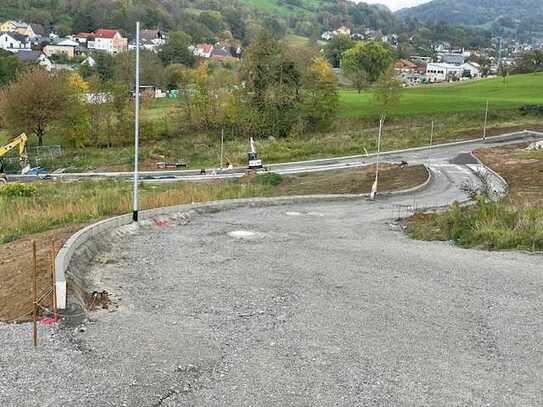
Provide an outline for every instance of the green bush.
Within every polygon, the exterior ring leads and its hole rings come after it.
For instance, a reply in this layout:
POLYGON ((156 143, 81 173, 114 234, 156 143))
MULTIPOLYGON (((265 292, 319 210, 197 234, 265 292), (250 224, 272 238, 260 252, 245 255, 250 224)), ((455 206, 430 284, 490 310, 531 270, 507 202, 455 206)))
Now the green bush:
POLYGON ((278 174, 274 173, 265 173, 261 174, 258 174, 256 178, 257 183, 261 185, 272 186, 277 186, 281 184, 283 180, 282 176, 278 174))
POLYGON ((37 189, 32 185, 28 184, 16 183, 9 183, 4 185, 0 186, 0 196, 13 197, 29 197, 33 196, 37 193, 37 189))
POLYGON ((543 116, 543 105, 539 104, 531 104, 529 105, 525 105, 521 106, 519 110, 520 110, 521 114, 526 115, 528 115, 543 116))

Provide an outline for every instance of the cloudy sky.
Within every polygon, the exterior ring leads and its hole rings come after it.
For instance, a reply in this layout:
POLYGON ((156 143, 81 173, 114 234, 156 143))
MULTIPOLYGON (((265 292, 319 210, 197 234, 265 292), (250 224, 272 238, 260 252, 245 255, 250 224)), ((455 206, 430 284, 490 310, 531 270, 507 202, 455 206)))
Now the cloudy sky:
POLYGON ((366 3, 378 3, 387 5, 390 8, 394 11, 404 7, 408 7, 417 5, 425 3, 431 1, 429 0, 360 0, 358 1, 362 1, 366 3))

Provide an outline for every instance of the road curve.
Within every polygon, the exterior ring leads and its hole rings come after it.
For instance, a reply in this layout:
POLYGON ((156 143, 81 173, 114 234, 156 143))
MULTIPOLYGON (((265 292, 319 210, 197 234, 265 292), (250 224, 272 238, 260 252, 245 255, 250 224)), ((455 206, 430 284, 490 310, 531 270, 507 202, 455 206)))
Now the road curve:
POLYGON ((85 278, 109 292, 116 307, 93 313, 85 326, 42 332, 47 342, 36 351, 28 352, 30 334, 28 325, 0 325, 1 362, 0 405, 131 406, 535 406, 543 405, 543 337, 541 256, 459 249, 447 243, 429 243, 409 240, 391 224, 391 219, 412 207, 433 206, 463 199, 459 186, 466 181, 476 182, 477 162, 462 149, 418 157, 431 163, 433 178, 427 188, 409 195, 382 198, 372 203, 364 200, 239 209, 202 215, 194 214, 181 224, 136 230, 120 238, 112 230, 111 251, 102 254, 85 273, 85 278))
MULTIPOLYGON (((385 161, 406 161, 410 163, 424 163, 441 162, 452 156, 457 154, 470 152, 478 148, 489 147, 506 144, 537 141, 543 139, 543 134, 528 130, 521 132, 511 133, 490 137, 485 140, 481 139, 470 140, 436 145, 431 148, 427 147, 421 147, 382 153, 385 161)), ((266 166, 266 170, 286 175, 299 173, 354 168, 369 165, 376 161, 376 154, 358 155, 285 163, 271 164, 266 166)), ((207 175, 201 175, 199 170, 153 171, 143 171, 139 173, 143 182, 167 182, 186 181, 199 182, 220 179, 233 179, 243 177, 247 172, 246 168, 236 168, 229 170, 222 171, 216 170, 207 170, 207 175)), ((88 172, 81 173, 47 174, 54 179, 71 180, 102 179, 125 179, 130 180, 133 176, 133 172, 88 172)), ((41 180, 36 176, 9 175, 8 181, 31 182, 41 180)))

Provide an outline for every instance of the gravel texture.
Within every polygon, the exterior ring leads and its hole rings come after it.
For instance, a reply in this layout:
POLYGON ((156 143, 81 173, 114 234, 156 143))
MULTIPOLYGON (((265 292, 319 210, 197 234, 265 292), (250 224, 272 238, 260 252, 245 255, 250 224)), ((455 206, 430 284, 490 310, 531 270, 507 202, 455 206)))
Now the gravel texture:
POLYGON ((31 347, 30 325, 0 325, 0 406, 529 406, 543 405, 543 322, 541 317, 543 277, 540 257, 516 253, 491 253, 458 249, 448 244, 411 241, 390 224, 391 209, 387 203, 341 202, 234 210, 192 217, 188 224, 142 231, 114 245, 89 271, 89 278, 111 294, 115 306, 95 312, 81 326, 40 329, 43 342, 36 350, 31 347))

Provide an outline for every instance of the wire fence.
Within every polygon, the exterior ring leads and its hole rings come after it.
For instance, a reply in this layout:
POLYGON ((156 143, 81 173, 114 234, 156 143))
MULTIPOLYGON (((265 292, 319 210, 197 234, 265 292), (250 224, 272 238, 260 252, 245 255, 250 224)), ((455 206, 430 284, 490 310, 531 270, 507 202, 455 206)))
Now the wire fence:
MULTIPOLYGON (((63 156, 63 150, 61 145, 48 145, 46 146, 33 146, 28 149, 29 160, 29 164, 34 167, 44 165, 45 163, 49 163, 63 156)), ((13 170, 17 170, 19 166, 19 159, 16 155, 12 155, 9 157, 3 158, 4 163, 7 169, 13 170)))

